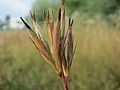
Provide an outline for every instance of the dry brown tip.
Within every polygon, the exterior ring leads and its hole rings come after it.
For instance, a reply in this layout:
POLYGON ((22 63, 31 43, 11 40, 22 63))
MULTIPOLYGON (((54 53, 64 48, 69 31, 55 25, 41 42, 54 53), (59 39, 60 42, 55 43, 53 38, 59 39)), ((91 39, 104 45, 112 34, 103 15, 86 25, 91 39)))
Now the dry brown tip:
POLYGON ((31 30, 31 28, 25 21, 21 16, 20 18, 25 25, 27 29, 31 30))
POLYGON ((65 3, 65 0, 62 0, 62 5, 66 4, 65 3))
POLYGON ((58 21, 62 20, 61 19, 61 9, 60 7, 58 14, 58 21))

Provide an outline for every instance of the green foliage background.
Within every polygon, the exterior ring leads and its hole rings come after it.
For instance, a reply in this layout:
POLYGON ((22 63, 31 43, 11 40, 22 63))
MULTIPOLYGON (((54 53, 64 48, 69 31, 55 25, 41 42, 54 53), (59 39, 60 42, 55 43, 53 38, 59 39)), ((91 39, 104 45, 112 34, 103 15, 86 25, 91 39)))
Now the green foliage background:
MULTIPOLYGON (((75 21, 73 28, 74 41, 78 43, 77 48, 74 59, 71 69, 70 76, 70 90, 120 90, 120 23, 119 25, 120 19, 120 13, 119 8, 120 0, 67 0, 66 4, 67 16, 71 16, 75 21), (110 20, 106 21, 106 17, 110 18, 110 20)), ((12 31, 4 32, 0 31, 0 90, 62 90, 63 88, 61 82, 59 78, 53 70, 39 54, 32 43, 29 39, 29 36, 27 31, 23 30, 21 31, 12 31)), ((55 9, 54 12, 57 12, 58 6, 61 3, 56 0, 52 1, 44 0, 36 0, 31 11, 35 11, 37 16, 37 20, 38 20, 42 21, 43 11, 49 9, 50 11, 53 7, 55 9)), ((46 27, 42 25, 42 31, 44 31, 46 27)))
MULTIPOLYGON (((120 8, 120 0, 102 0, 104 1, 98 0, 66 0, 66 11, 68 16, 71 16, 73 13, 77 11, 78 12, 80 13, 78 14, 91 13, 93 15, 94 15, 98 14, 105 15, 105 16, 110 14, 113 13, 120 8)), ((37 17, 39 17, 39 20, 43 20, 42 15, 44 14, 42 14, 44 10, 48 10, 49 8, 49 10, 53 8, 55 9, 55 13, 57 9, 56 9, 58 5, 59 7, 60 3, 61 0, 36 0, 36 1, 33 5, 33 6, 32 10, 36 12, 37 13, 37 17)))

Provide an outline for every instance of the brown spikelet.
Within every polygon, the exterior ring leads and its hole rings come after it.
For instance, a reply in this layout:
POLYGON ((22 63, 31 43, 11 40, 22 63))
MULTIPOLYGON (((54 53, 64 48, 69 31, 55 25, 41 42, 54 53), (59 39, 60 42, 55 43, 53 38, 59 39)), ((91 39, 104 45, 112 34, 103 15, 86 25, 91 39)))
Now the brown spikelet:
POLYGON ((55 24, 53 32, 54 35, 53 40, 55 49, 57 54, 58 54, 59 47, 60 39, 60 26, 61 22, 60 24, 61 16, 61 9, 59 9, 58 18, 55 24))
POLYGON ((69 68, 71 61, 72 63, 73 51, 73 40, 72 33, 72 29, 73 19, 72 22, 70 17, 69 20, 68 28, 67 39, 67 54, 68 68, 69 68))
POLYGON ((50 55, 49 57, 48 51, 47 53, 44 45, 40 37, 39 39, 36 34, 25 21, 21 18, 21 19, 24 23, 28 29, 30 33, 30 39, 31 39, 33 43, 41 54, 46 58, 44 59, 50 60, 50 55))

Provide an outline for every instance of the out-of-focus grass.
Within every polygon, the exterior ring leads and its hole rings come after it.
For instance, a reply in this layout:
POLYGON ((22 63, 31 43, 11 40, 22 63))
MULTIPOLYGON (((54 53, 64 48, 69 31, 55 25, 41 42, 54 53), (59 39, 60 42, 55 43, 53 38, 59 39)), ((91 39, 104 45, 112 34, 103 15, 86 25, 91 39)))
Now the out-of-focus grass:
MULTIPOLYGON (((79 89, 80 90, 119 90, 120 88, 120 31, 118 30, 114 27, 105 25, 96 24, 89 27, 87 26, 83 28, 79 28, 79 31, 75 31, 75 38, 78 42, 77 51, 75 55, 74 62, 72 69, 72 75, 73 75, 72 79, 76 85, 79 89)), ((78 90, 76 89, 78 88, 74 89, 72 90, 78 90)))
MULTIPOLYGON (((118 30, 114 27, 106 25, 99 24, 95 24, 95 25, 83 27, 78 26, 74 31, 74 41, 78 43, 72 67, 70 78, 70 86, 71 90, 119 90, 120 88, 120 31, 118 30)), ((45 61, 41 58, 29 39, 27 31, 11 31, 7 32, 0 32, 0 90, 62 90, 62 86, 54 72, 45 61)))
POLYGON ((37 52, 34 48, 30 40, 29 41, 28 32, 26 31, 11 31, 9 32, 0 32, 0 90, 45 90, 49 87, 54 87, 54 89, 52 90, 56 90, 56 89, 61 86, 58 86, 60 82, 56 82, 59 80, 55 80, 55 76, 54 73, 51 68, 50 69, 48 64, 45 64, 45 61, 41 59, 41 58, 37 52))

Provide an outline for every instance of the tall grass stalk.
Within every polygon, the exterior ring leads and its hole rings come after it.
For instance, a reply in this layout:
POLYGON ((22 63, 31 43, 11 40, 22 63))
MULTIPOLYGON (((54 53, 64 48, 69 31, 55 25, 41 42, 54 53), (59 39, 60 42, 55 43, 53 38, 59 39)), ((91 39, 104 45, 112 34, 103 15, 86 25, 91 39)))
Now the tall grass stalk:
POLYGON ((62 0, 61 3, 61 8, 59 8, 57 20, 55 22, 55 19, 51 19, 51 17, 49 13, 49 11, 44 11, 44 18, 45 20, 48 33, 48 41, 46 41, 44 36, 41 33, 41 31, 39 31, 38 24, 35 15, 35 13, 31 13, 30 12, 31 16, 33 22, 34 28, 33 30, 25 21, 21 16, 21 19, 29 31, 30 33, 30 38, 33 43, 39 52, 48 63, 51 64, 54 69, 63 82, 64 90, 69 90, 68 82, 68 78, 70 69, 73 59, 74 53, 75 53, 76 45, 74 48, 73 41, 72 29, 73 21, 70 17, 69 20, 67 28, 69 28, 65 31, 66 26, 65 23, 65 0, 62 0))

